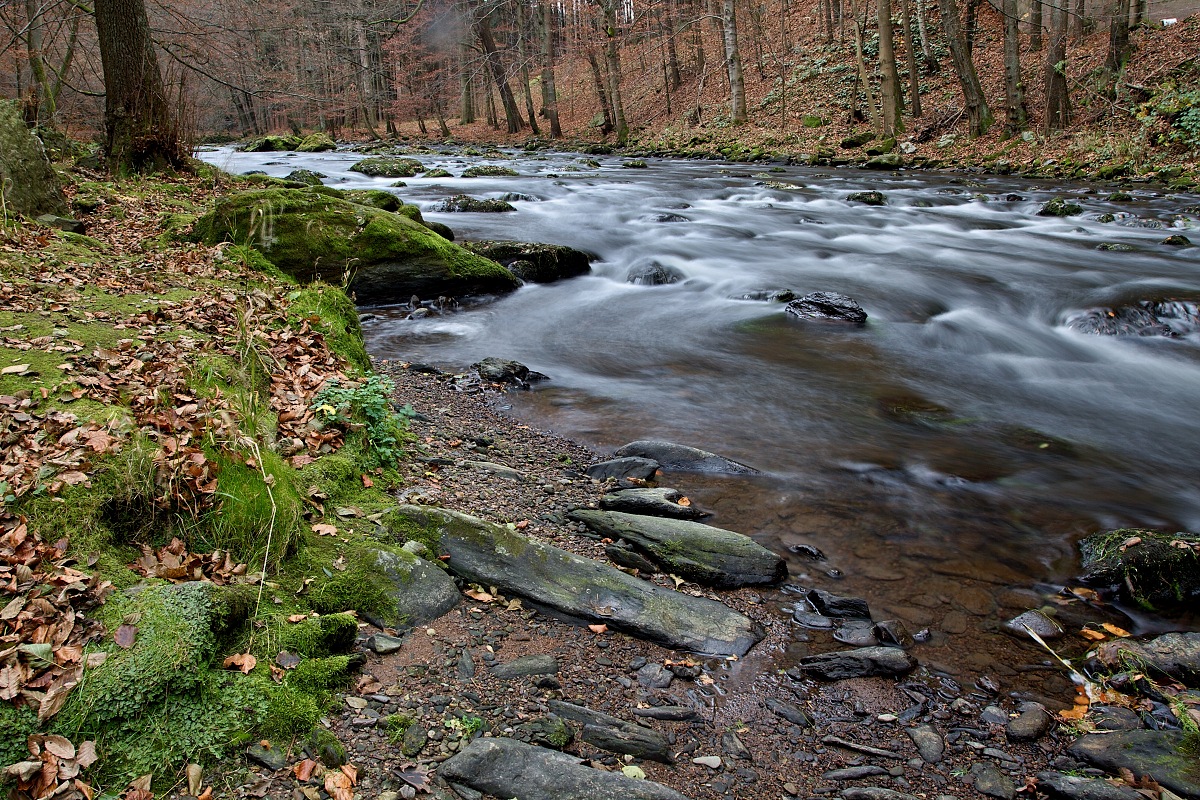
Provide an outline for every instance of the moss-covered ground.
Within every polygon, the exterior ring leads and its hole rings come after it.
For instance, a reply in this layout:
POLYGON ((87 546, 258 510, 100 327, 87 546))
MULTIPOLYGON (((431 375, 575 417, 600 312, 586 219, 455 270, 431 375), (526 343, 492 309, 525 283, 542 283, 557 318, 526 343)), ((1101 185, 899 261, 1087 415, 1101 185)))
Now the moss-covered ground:
POLYGON ((0 701, 0 768, 25 756, 26 736, 42 730, 97 743, 100 759, 85 776, 98 790, 116 794, 136 776, 153 773, 156 789, 176 785, 188 763, 212 763, 263 737, 285 746, 312 739, 312 751, 335 761, 340 747, 326 731, 313 732, 336 692, 352 680, 359 613, 393 622, 396 615, 370 551, 395 545, 384 521, 398 477, 394 461, 406 440, 403 417, 391 417, 373 427, 353 402, 331 416, 314 412, 315 399, 332 382, 351 394, 372 376, 353 302, 336 285, 295 283, 249 246, 189 243, 190 226, 219 197, 250 185, 199 165, 194 176, 109 182, 63 173, 73 210, 89 227, 85 237, 27 224, 10 224, 0 232, 0 416, 7 434, 0 488, 0 521, 7 532, 23 520, 29 532, 46 541, 66 540, 67 558, 116 587, 105 604, 87 613, 103 624, 104 635, 88 648, 93 657, 59 713, 39 723, 35 706, 0 701), (177 538, 190 554, 227 553, 234 568, 213 582, 180 583, 146 575, 136 562, 177 538), (254 655, 249 672, 222 667, 227 656, 254 655), (384 451, 371 435, 385 428, 392 439, 384 451), (132 643, 113 638, 121 627, 134 630, 132 643))

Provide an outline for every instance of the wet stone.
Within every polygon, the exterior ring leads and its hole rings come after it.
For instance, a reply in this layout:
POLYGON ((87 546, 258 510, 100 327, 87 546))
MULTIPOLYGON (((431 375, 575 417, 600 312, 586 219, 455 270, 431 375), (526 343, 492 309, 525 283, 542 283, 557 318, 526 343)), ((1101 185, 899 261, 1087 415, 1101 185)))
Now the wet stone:
POLYGON ((1005 628, 1012 632, 1022 636, 1028 636, 1027 629, 1032 631, 1044 639, 1055 639, 1061 637, 1064 632, 1062 626, 1039 610, 1030 610, 1021 614, 1005 623, 1005 628))
POLYGON ((1016 788, 1012 780, 1001 772, 995 765, 987 762, 979 762, 972 766, 969 773, 972 778, 974 788, 980 793, 998 800, 1012 800, 1015 796, 1016 788))
POLYGON ((1009 721, 1009 716, 1004 710, 997 706, 993 705, 989 705, 984 708, 980 715, 980 722, 987 725, 1007 725, 1009 721))
POLYGON ((1102 779, 1068 775, 1057 772, 1048 771, 1038 773, 1038 790, 1057 800, 1138 800, 1142 797, 1136 790, 1126 786, 1119 786, 1102 779))
POLYGON ((495 677, 502 679, 511 679, 525 676, 553 674, 557 672, 559 668, 558 661, 551 655, 531 655, 518 658, 513 661, 493 667, 490 673, 495 677))
POLYGON ((673 673, 659 663, 648 663, 637 671, 636 675, 638 683, 644 687, 661 689, 666 688, 670 685, 674 677, 673 673))
POLYGON ((801 709, 791 704, 772 698, 768 698, 765 702, 766 707, 773 713, 778 716, 795 725, 805 728, 812 727, 813 722, 809 715, 801 709))
POLYGON ((917 800, 917 798, 913 795, 881 787, 849 787, 841 791, 840 796, 845 800, 917 800))
POLYGON ((822 778, 830 780, 841 781, 857 780, 865 778, 883 775, 887 774, 887 770, 881 767, 874 765, 864 765, 860 766, 843 768, 831 770, 823 774, 822 778))
POLYGON ((283 751, 276 749, 268 749, 259 744, 254 744, 246 749, 247 760, 273 771, 277 771, 287 766, 287 758, 283 751))
POLYGON ((843 643, 858 647, 873 646, 878 644, 874 632, 874 624, 869 620, 849 620, 835 628, 833 635, 834 639, 843 643))
POLYGON ((752 760, 752 755, 734 731, 726 731, 721 738, 721 746, 724 753, 735 759, 742 760, 752 760))
POLYGON ((1122 731, 1139 729, 1143 727, 1142 719, 1133 709, 1117 706, 1093 706, 1090 710, 1090 716, 1097 730, 1106 731, 1122 731))
POLYGON ((1049 729, 1053 720, 1050 714, 1042 707, 1036 707, 1022 712, 1019 716, 1009 721, 1006 727, 1006 734, 1009 740, 1016 742, 1032 741, 1044 736, 1049 729))
POLYGON ((912 740, 923 760, 928 763, 938 763, 943 759, 945 750, 945 741, 937 729, 930 725, 923 724, 907 729, 907 733, 912 740))
POLYGON ((400 650, 403 644, 402 639, 382 634, 376 634, 368 638, 366 646, 378 655, 388 655, 396 652, 400 650))

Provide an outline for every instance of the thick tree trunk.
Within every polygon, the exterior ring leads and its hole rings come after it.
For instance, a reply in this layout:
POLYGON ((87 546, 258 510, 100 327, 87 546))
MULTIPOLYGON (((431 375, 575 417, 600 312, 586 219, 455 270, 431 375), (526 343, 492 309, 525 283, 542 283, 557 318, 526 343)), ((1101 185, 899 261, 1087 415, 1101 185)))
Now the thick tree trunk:
POLYGON ((962 88, 969 122, 969 129, 971 137, 977 137, 985 133, 993 122, 993 117, 987 103, 972 59, 968 50, 960 23, 955 0, 938 0, 943 26, 954 67, 962 88))
POLYGON ((904 130, 902 115, 903 110, 900 85, 894 50, 894 34, 891 16, 892 12, 890 0, 877 0, 877 20, 879 36, 879 57, 881 77, 882 133, 886 138, 904 130))
POLYGON ((1112 77, 1111 84, 1115 92, 1116 77, 1124 68, 1130 53, 1130 32, 1129 19, 1131 7, 1130 0, 1114 0, 1111 9, 1111 14, 1108 49, 1105 66, 1112 77))
POLYGON ((1051 24, 1045 63, 1046 107, 1045 119, 1047 133, 1065 129, 1070 123, 1069 96, 1065 72, 1066 68, 1067 36, 1068 23, 1067 4, 1070 0, 1049 0, 1051 11, 1051 24))
POLYGON ((459 118, 460 124, 473 124, 476 120, 475 91, 469 46, 465 43, 459 43, 460 109, 459 118))
POLYGON ((477 18, 475 22, 476 34, 480 42, 490 74, 499 93, 506 120, 507 132, 511 134, 519 132, 524 126, 514 95, 505 75, 491 30, 489 18, 486 14, 477 18))
POLYGON ((721 13, 722 30, 730 92, 730 119, 732 124, 739 125, 747 122, 746 98, 741 56, 738 40, 735 0, 722 0, 721 13))
POLYGON ((526 108, 526 114, 531 131, 536 136, 540 136, 540 130, 536 121, 536 113, 532 94, 530 74, 525 45, 529 31, 529 27, 526 22, 525 13, 522 5, 518 2, 515 7, 517 18, 518 54, 522 87, 526 108))
POLYGON ((117 174, 184 165, 186 156, 176 117, 167 101, 143 0, 95 0, 95 16, 105 87, 105 154, 109 169, 117 174))
POLYGON ((1027 112, 1025 100, 1024 84, 1021 76, 1018 7, 1017 0, 1002 0, 1002 11, 1004 18, 1004 58, 1006 114, 1005 134, 1009 137, 1015 136, 1027 127, 1027 112))
POLYGON ((900 0, 901 4, 902 23, 907 52, 907 70, 908 74, 910 110, 913 117, 919 119, 922 115, 922 111, 918 73, 916 61, 916 53, 912 20, 909 6, 911 0, 900 0))
POLYGON ((550 3, 544 3, 542 10, 542 70, 541 81, 543 112, 550 125, 550 134, 552 138, 562 138, 562 133, 559 118, 554 67, 554 45, 553 8, 550 3))
POLYGON ((624 145, 628 139, 629 131, 625 113, 621 87, 622 77, 617 31, 616 8, 616 0, 600 0, 603 12, 607 39, 605 51, 609 94, 614 128, 618 143, 624 145))
POLYGON ((1030 0, 1030 47, 1031 51, 1036 52, 1041 50, 1043 46, 1043 34, 1044 24, 1043 3, 1039 0, 1030 0))
POLYGON ((589 49, 586 53, 600 106, 603 120, 600 130, 605 137, 614 130, 613 114, 608 93, 599 63, 594 52, 589 49))

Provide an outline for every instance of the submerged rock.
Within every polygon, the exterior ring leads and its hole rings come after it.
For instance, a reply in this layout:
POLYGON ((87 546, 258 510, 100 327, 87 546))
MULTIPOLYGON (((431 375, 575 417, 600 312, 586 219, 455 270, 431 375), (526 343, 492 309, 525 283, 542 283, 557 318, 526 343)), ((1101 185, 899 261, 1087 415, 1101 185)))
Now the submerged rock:
POLYGON ((1087 334, 1121 336, 1162 336, 1169 337, 1182 336, 1200 331, 1200 301, 1166 299, 1162 300, 1143 300, 1126 305, 1090 309, 1075 315, 1067 320, 1066 326, 1087 334))
POLYGON ((754 301, 764 301, 786 303, 796 299, 795 292, 789 289, 784 288, 782 289, 763 289, 753 290, 734 297, 736 299, 754 301))
POLYGON ((623 490, 605 495, 600 500, 600 509, 643 515, 678 519, 693 520, 708 516, 711 513, 689 505, 680 504, 680 500, 686 500, 680 492, 671 488, 636 488, 623 490))
POLYGON ((1065 198, 1057 197, 1047 202, 1041 207, 1037 213, 1038 216, 1046 216, 1061 217, 1072 216, 1082 214, 1083 210, 1079 204, 1065 198))
POLYGON ((805 598, 819 614, 829 617, 848 618, 870 620, 871 616, 867 602, 861 598, 841 596, 819 589, 812 589, 805 594, 805 598))
POLYGON ((815 319, 843 321, 861 324, 865 322, 868 315, 856 301, 849 297, 838 293, 828 292, 818 292, 807 295, 791 302, 786 307, 786 313, 802 319, 815 319))
POLYGON ((1135 730, 1083 735, 1067 751, 1073 756, 1114 774, 1123 767, 1137 776, 1147 776, 1183 798, 1200 798, 1200 762, 1187 749, 1186 733, 1180 731, 1135 730))
POLYGON ((460 752, 441 764, 438 769, 439 776, 448 781, 465 785, 477 791, 500 798, 518 797, 522 800, 687 800, 686 796, 650 780, 629 778, 620 772, 608 772, 583 766, 580 759, 555 751, 504 738, 478 738, 460 752))
POLYGON ((600 481, 611 479, 620 481, 629 479, 646 480, 651 479, 659 469, 659 463, 651 459, 636 457, 623 457, 600 462, 589 466, 584 472, 591 478, 600 481))
POLYGON ((1165 610, 1188 607, 1200 596, 1200 535, 1182 532, 1173 534, 1150 529, 1128 528, 1093 534, 1080 542, 1084 583, 1114 591, 1125 600, 1151 610, 1165 610))
POLYGON ((425 531, 437 544, 439 555, 448 556, 447 567, 465 580, 499 588, 504 594, 519 596, 568 615, 602 623, 665 646, 714 655, 744 655, 764 634, 755 623, 719 602, 666 589, 634 577, 608 565, 576 555, 522 535, 507 528, 457 512, 421 506, 404 505, 397 508, 397 514, 425 531))
POLYGON ((665 571, 707 585, 722 588, 775 584, 787 576, 787 568, 782 558, 741 534, 692 521, 643 516, 619 512, 577 509, 568 514, 571 519, 583 522, 596 533, 613 540, 622 539, 638 548, 665 571))
POLYGON ((596 256, 562 245, 509 241, 479 241, 462 243, 464 247, 477 254, 497 262, 509 269, 519 279, 526 282, 545 283, 590 273, 590 263, 596 256))
POLYGON ((846 196, 846 201, 855 202, 873 206, 882 206, 887 204, 885 196, 882 192, 876 191, 863 191, 852 193, 846 196))
POLYGON ((665 266, 655 262, 643 266, 630 268, 626 276, 626 282, 637 285, 653 286, 674 284, 683 278, 683 274, 674 268, 665 266))
POLYGON ((619 457, 634 456, 655 459, 665 470, 688 472, 726 474, 758 474, 758 470, 741 463, 710 452, 687 446, 664 441, 648 440, 637 440, 621 447, 613 454, 619 457))
POLYGON ((892 647, 874 646, 809 656, 802 659, 794 670, 802 676, 830 680, 876 676, 894 676, 908 673, 917 667, 917 660, 902 649, 892 647))

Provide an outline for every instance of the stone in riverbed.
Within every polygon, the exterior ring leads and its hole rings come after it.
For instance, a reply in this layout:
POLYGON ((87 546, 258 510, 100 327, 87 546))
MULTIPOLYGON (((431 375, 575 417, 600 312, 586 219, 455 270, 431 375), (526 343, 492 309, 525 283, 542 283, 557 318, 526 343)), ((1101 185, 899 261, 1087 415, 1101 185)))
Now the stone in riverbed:
POLYGON ((664 441, 650 440, 638 440, 622 446, 613 454, 618 457, 634 456, 652 459, 658 462, 665 470, 674 471, 719 474, 758 474, 758 470, 746 465, 713 453, 696 448, 664 441))
POLYGON ((621 539, 614 543, 606 545, 604 549, 607 557, 621 567, 638 570, 640 574, 652 575, 660 572, 658 565, 643 556, 621 539))
POLYGON ((628 479, 645 480, 650 479, 658 470, 660 465, 652 459, 633 457, 622 457, 601 462, 589 466, 585 471, 588 477, 598 480, 624 480, 628 479))
POLYGON ((927 763, 938 763, 943 759, 945 750, 945 741, 941 734, 932 725, 920 724, 906 730, 916 747, 922 759, 927 763))
POLYGON ((253 744, 247 748, 246 755, 249 760, 271 771, 277 771, 287 766, 287 757, 283 751, 273 748, 268 749, 261 744, 253 744))
POLYGON ((1200 797, 1200 763, 1194 755, 1187 752, 1186 734, 1180 731, 1134 730, 1099 734, 1090 734, 1080 737, 1068 750, 1069 754, 1113 774, 1124 767, 1138 776, 1148 776, 1178 795, 1193 800, 1200 797))
POLYGON ((1006 726, 1006 735, 1009 740, 1016 742, 1033 741, 1045 735, 1053 722, 1053 718, 1044 707, 1037 704, 1031 704, 1015 718, 1009 720, 1006 726))
POLYGON ((492 357, 488 357, 471 365, 471 366, 479 375, 482 380, 488 383, 501 383, 510 384, 523 388, 528 388, 528 381, 531 375, 535 375, 539 373, 532 373, 527 366, 516 361, 492 357))
POLYGON ((1187 607, 1200 597, 1200 533, 1169 533, 1148 529, 1128 528, 1093 534, 1080 542, 1085 583, 1092 586, 1117 590, 1123 599, 1147 609, 1161 611, 1187 607))
POLYGON ((969 773, 973 781, 974 788, 981 794, 1001 800, 1012 800, 1015 796, 1016 788, 1012 780, 990 762, 978 762, 972 766, 969 773))
POLYGON ((1122 336, 1157 336, 1172 337, 1183 336, 1200 331, 1200 303, 1193 299, 1160 298, 1156 299, 1145 299, 1109 307, 1092 308, 1071 317, 1066 321, 1066 326, 1085 334, 1122 336))
POLYGON ((789 673, 795 671, 803 677, 813 677, 826 680, 838 680, 850 678, 877 676, 894 676, 908 673, 918 665, 916 659, 903 650, 891 647, 875 646, 820 654, 803 658, 789 673))
POLYGON ((649 516, 654 516, 677 519, 695 520, 711 514, 691 505, 683 505, 678 502, 684 498, 680 492, 671 488, 637 488, 624 490, 604 495, 600 501, 600 509, 649 516))
POLYGON ((1046 216, 1061 217, 1080 215, 1084 211, 1079 204, 1065 198, 1060 197, 1056 197, 1047 202, 1041 207, 1037 213, 1038 216, 1046 216))
POLYGON ((670 685, 674 677, 673 673, 660 664, 652 662, 640 668, 636 674, 638 683, 647 688, 665 689, 670 685))
POLYGON ((1098 648, 1097 656, 1102 663, 1115 668, 1125 663, 1136 662, 1139 670, 1164 675, 1192 687, 1200 686, 1200 632, 1174 632, 1164 634, 1144 643, 1126 639, 1121 639, 1105 643, 1098 648))
POLYGON ((702 584, 722 588, 774 584, 785 578, 788 571, 782 558, 741 534, 691 521, 670 519, 599 510, 577 509, 567 515, 573 520, 583 522, 595 533, 614 540, 622 539, 638 548, 649 558, 667 571, 702 584))
POLYGON ((626 574, 606 564, 584 558, 530 538, 509 529, 458 512, 422 506, 402 505, 394 512, 434 541, 439 555, 448 556, 447 568, 466 580, 499 588, 505 595, 515 595, 566 614, 606 624, 611 627, 670 647, 714 655, 743 655, 764 636, 762 630, 749 619, 717 601, 676 592, 626 574))
POLYGON ((804 320, 826 320, 850 322, 856 324, 864 324, 868 315, 858 303, 848 296, 832 292, 815 292, 788 303, 785 309, 788 314, 804 320))
POLYGON ((813 607, 816 611, 824 616, 831 617, 870 620, 871 616, 867 602, 860 598, 841 596, 819 589, 812 589, 805 594, 805 598, 813 607))
POLYGON ((918 800, 916 796, 881 787, 849 787, 841 791, 840 796, 845 800, 918 800))
POLYGON ((791 704, 772 698, 768 698, 765 702, 766 707, 773 713, 793 724, 805 728, 812 727, 813 723, 812 719, 805 711, 791 704))
POLYGON ((627 274, 626 282, 636 285, 653 286, 667 285, 676 283, 684 277, 682 273, 674 268, 653 262, 647 265, 631 267, 627 274))
POLYGON ((879 643, 874 634, 874 624, 868 619, 852 619, 844 622, 836 627, 833 634, 834 640, 857 647, 878 645, 879 643))
POLYGON ((882 192, 876 191, 863 191, 852 193, 846 197, 846 201, 857 202, 873 206, 882 206, 887 204, 886 198, 882 192))
POLYGON ((390 585, 386 591, 395 605, 395 610, 389 622, 394 621, 409 625, 418 625, 434 620, 454 608, 461 600, 461 595, 453 580, 445 570, 434 564, 405 551, 380 550, 372 550, 377 566, 385 573, 390 585))
POLYGON ((1131 787, 1117 785, 1101 779, 1067 775, 1061 773, 1048 771, 1037 774, 1039 793, 1045 793, 1055 800, 1142 800, 1142 795, 1131 787))
POLYGON ((463 243, 463 247, 479 255, 497 262, 509 269, 521 281, 536 283, 546 283, 590 273, 590 263, 596 256, 566 246, 539 243, 508 241, 476 241, 463 243))
POLYGON ((1005 623, 1005 629, 1019 636, 1028 636, 1028 632, 1032 631, 1043 639, 1055 639, 1061 637, 1064 632, 1062 626, 1042 612, 1037 610, 1029 610, 1021 614, 1005 623))
POLYGON ((670 742, 666 736, 650 728, 639 725, 581 706, 557 700, 550 700, 548 706, 551 712, 561 718, 583 726, 582 739, 594 746, 613 752, 665 763, 671 763, 670 742))
POLYGON ((556 659, 550 655, 528 655, 494 667, 489 671, 493 677, 506 680, 521 677, 537 675, 556 674, 560 668, 556 659))
POLYGON ((510 204, 501 200, 475 198, 464 194, 460 194, 445 199, 434 208, 435 211, 446 212, 497 213, 509 212, 517 210, 510 204))

